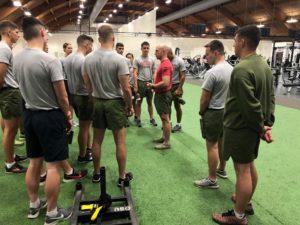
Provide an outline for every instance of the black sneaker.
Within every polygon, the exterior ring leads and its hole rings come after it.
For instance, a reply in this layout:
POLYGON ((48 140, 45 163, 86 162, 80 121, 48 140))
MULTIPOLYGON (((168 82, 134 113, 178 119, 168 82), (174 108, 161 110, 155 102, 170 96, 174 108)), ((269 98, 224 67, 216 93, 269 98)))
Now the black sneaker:
POLYGON ((155 120, 156 119, 150 119, 150 124, 153 126, 157 126, 157 124, 155 120))
POLYGON ((125 180, 127 178, 129 181, 133 180, 133 174, 130 172, 128 172, 128 174, 127 172, 125 176, 126 178, 124 179, 120 178, 119 178, 117 182, 117 186, 121 188, 122 186, 123 188, 124 182, 125 180))
POLYGON ((84 157, 78 156, 77 160, 79 164, 80 163, 87 163, 92 161, 93 160, 91 154, 90 155, 87 151, 84 157))
POLYGON ((176 125, 172 128, 172 133, 179 132, 183 129, 182 128, 181 125, 178 124, 176 125))
POLYGON ((40 181, 39 185, 42 186, 45 184, 47 176, 47 174, 43 175, 45 176, 40 176, 40 181))
POLYGON ((140 127, 142 127, 141 121, 142 120, 138 119, 135 121, 137 126, 140 127))
POLYGON ((27 160, 27 158, 28 157, 24 156, 15 155, 14 160, 17 162, 21 162, 27 160))
POLYGON ((62 221, 65 220, 69 219, 72 215, 72 208, 65 209, 59 208, 58 209, 57 215, 56 215, 52 217, 46 215, 45 221, 44 225, 56 225, 57 223, 62 221))
POLYGON ((70 175, 64 174, 63 182, 67 183, 82 179, 82 178, 86 177, 88 173, 87 170, 82 170, 76 171, 73 167, 73 173, 70 175))
POLYGON ((92 181, 94 183, 99 183, 100 181, 100 173, 95 173, 94 171, 92 181))
POLYGON ((16 162, 15 162, 13 166, 10 168, 8 168, 5 164, 5 173, 13 173, 17 174, 22 173, 26 173, 27 169, 27 168, 21 165, 16 162))
POLYGON ((47 201, 45 200, 40 200, 40 205, 36 208, 29 208, 29 212, 28 213, 27 218, 32 219, 34 219, 38 217, 39 215, 40 210, 46 208, 47 206, 47 201))

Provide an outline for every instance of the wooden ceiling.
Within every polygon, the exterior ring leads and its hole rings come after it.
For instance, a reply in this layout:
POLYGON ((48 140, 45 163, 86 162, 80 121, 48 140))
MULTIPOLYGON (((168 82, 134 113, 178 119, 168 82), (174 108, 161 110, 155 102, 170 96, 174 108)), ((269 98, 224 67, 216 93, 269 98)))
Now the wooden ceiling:
MULTIPOLYGON (((296 30, 300 29, 300 22, 294 24, 289 24, 285 21, 292 16, 300 21, 300 0, 233 0, 228 3, 175 20, 158 26, 158 31, 171 34, 180 35, 190 35, 190 25, 202 23, 206 25, 206 32, 213 33, 218 29, 222 30, 227 26, 242 26, 248 24, 257 24, 261 23, 271 28, 271 36, 287 36, 290 29, 296 30)), ((19 24, 26 9, 30 11, 32 15, 39 19, 47 25, 49 29, 54 31, 61 29, 64 25, 75 23, 78 15, 80 0, 21 0, 23 8, 13 7, 11 0, 0 0, 0 20, 5 19, 11 20, 19 24)), ((152 10, 156 6, 158 6, 157 15, 158 19, 191 5, 199 2, 199 0, 173 0, 171 4, 166 4, 164 0, 108 0, 95 22, 101 22, 112 13, 113 15, 108 22, 118 24, 127 23, 148 11, 152 10), (123 3, 123 8, 118 8, 119 3, 123 3), (114 8, 119 12, 113 13, 114 8)), ((88 19, 96 0, 85 0, 85 6, 84 17, 88 19)))

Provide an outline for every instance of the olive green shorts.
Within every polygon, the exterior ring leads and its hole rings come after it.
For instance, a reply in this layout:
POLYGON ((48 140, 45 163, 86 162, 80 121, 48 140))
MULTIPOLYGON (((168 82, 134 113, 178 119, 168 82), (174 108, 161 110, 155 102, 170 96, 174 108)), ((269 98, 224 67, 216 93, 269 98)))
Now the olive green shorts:
POLYGON ((218 110, 208 109, 202 117, 202 122, 201 127, 202 137, 207 140, 213 142, 218 141, 218 139, 222 137, 223 133, 223 118, 224 110, 222 109, 218 110))
POLYGON ((93 98, 89 96, 72 95, 73 103, 73 107, 76 115, 80 121, 91 121, 93 117, 93 98))
POLYGON ((125 108, 125 103, 123 99, 113 99, 109 100, 105 99, 94 98, 94 106, 93 123, 93 127, 99 129, 105 129, 107 128, 111 130, 117 130, 127 126, 127 118, 125 108))
POLYGON ((145 98, 152 99, 153 97, 153 93, 151 88, 147 87, 147 82, 151 83, 151 81, 144 81, 138 80, 138 91, 140 95, 141 98, 147 97, 145 98))
POLYGON ((3 119, 7 120, 20 117, 22 116, 22 97, 19 89, 15 88, 5 88, 1 90, 0 91, 0 109, 3 119))
POLYGON ((161 116, 163 115, 161 114, 166 114, 170 115, 171 111, 172 97, 172 95, 170 91, 163 93, 156 93, 154 98, 154 102, 156 109, 157 113, 161 116))
POLYGON ((223 138, 223 157, 226 161, 227 160, 231 157, 232 158, 234 162, 244 164, 253 162, 257 157, 259 148, 260 140, 259 134, 248 128, 238 129, 232 129, 224 127, 223 129, 224 133, 223 138))

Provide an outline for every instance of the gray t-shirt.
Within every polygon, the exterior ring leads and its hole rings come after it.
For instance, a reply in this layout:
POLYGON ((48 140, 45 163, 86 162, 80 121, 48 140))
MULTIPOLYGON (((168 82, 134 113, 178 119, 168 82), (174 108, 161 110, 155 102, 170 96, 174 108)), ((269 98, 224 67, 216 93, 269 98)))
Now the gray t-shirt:
POLYGON ((40 50, 28 48, 25 48, 15 57, 13 71, 19 84, 21 93, 26 103, 26 108, 34 110, 48 110, 55 109, 59 108, 59 107, 53 86, 53 82, 59 81, 64 79, 63 75, 62 66, 60 61, 54 57, 40 50))
POLYGON ((155 71, 155 60, 152 58, 148 56, 149 57, 143 57, 141 56, 135 59, 133 65, 135 67, 133 68, 138 70, 138 80, 145 81, 151 81, 153 78, 153 71, 155 71))
POLYGON ((64 67, 64 62, 66 58, 61 58, 60 61, 62 65, 63 72, 64 80, 67 80, 67 78, 64 67))
POLYGON ((128 76, 129 74, 129 68, 127 63, 126 58, 118 54, 114 51, 110 51, 102 49, 98 49, 87 56, 84 63, 84 70, 88 75, 90 79, 92 85, 93 91, 93 97, 104 99, 110 99, 123 98, 123 93, 120 84, 119 80, 119 76, 125 75, 128 76))
POLYGON ((76 95, 81 95, 86 96, 88 95, 88 91, 86 89, 83 78, 83 68, 85 57, 82 53, 76 52, 71 54, 67 57, 65 59, 63 62, 63 67, 65 72, 68 79, 67 80, 69 91, 71 94, 76 95))
POLYGON ((134 70, 133 63, 128 59, 127 58, 127 62, 129 69, 129 83, 132 87, 134 84, 134 70))
POLYGON ((4 87, 10 87, 17 88, 19 87, 17 82, 13 73, 13 57, 11 48, 3 41, 1 41, 0 44, 0 63, 3 63, 7 65, 7 70, 6 75, 4 79, 4 87))
POLYGON ((176 84, 180 83, 179 74, 181 72, 187 71, 186 70, 186 68, 184 62, 180 57, 176 56, 175 56, 171 63, 172 63, 173 67, 172 83, 175 84, 176 84))
POLYGON ((222 109, 224 108, 228 90, 230 81, 230 79, 233 68, 228 62, 224 61, 222 61, 217 64, 209 70, 206 73, 204 82, 201 88, 211 92, 212 92, 212 94, 211 99, 209 104, 209 108, 214 109, 222 109))

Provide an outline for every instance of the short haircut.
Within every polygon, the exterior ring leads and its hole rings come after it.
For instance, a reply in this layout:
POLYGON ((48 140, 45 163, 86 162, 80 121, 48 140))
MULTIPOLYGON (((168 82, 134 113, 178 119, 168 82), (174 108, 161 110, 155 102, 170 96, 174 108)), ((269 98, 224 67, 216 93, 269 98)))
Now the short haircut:
POLYGON ((255 50, 257 47, 260 41, 261 36, 260 29, 255 25, 248 25, 243 27, 242 27, 236 31, 235 35, 236 35, 243 38, 247 39, 247 45, 251 50, 255 50))
POLYGON ((108 41, 110 37, 114 35, 114 33, 113 28, 109 25, 106 24, 101 26, 98 29, 98 33, 100 41, 105 43, 106 42, 108 41))
POLYGON ((224 47, 223 43, 221 41, 217 40, 214 40, 205 45, 206 48, 210 48, 211 51, 217 51, 222 55, 224 55, 225 54, 224 47))
POLYGON ((24 36, 24 38, 26 41, 31 40, 34 38, 35 38, 39 37, 40 33, 40 29, 43 28, 44 28, 44 24, 40 21, 37 19, 33 17, 25 17, 23 20, 22 24, 22 28, 24 36))
POLYGON ((0 22, 0 38, 2 34, 3 35, 4 32, 8 29, 17 29, 18 27, 16 24, 8 20, 4 20, 0 22))
POLYGON ((64 43, 63 45, 63 49, 65 49, 69 46, 67 45, 70 45, 70 43, 64 43))
POLYGON ((126 55, 126 59, 129 55, 131 55, 133 59, 134 57, 135 56, 131 53, 127 53, 126 55))
POLYGON ((90 37, 90 36, 83 34, 79 36, 78 36, 77 40, 77 44, 79 45, 83 44, 84 41, 88 41, 93 42, 93 38, 90 37))
POLYGON ((116 45, 116 48, 120 47, 124 47, 124 44, 120 42, 119 41, 116 45))
POLYGON ((141 47, 146 46, 150 46, 149 42, 145 41, 141 44, 141 47))

